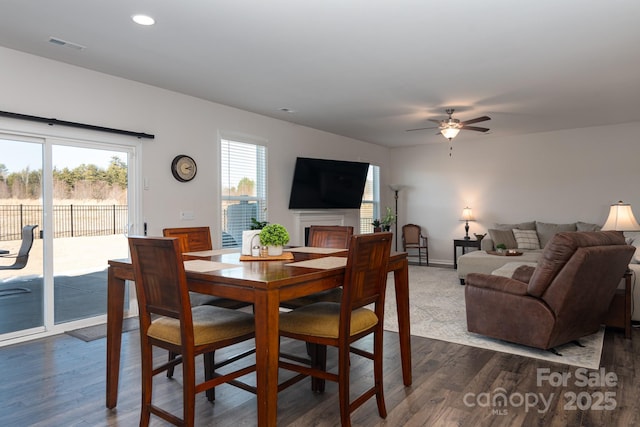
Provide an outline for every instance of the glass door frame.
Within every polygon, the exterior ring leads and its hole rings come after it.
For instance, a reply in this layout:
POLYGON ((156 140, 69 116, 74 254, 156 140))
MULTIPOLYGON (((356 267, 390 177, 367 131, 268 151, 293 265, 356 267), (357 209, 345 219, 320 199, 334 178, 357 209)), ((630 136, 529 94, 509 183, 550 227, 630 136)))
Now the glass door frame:
MULTIPOLYGON (((53 258, 53 184, 52 180, 53 168, 53 145, 61 145, 115 151, 120 151, 127 154, 127 175, 128 234, 142 234, 143 228, 141 182, 142 154, 142 142, 137 138, 72 128, 54 127, 26 122, 12 123, 0 121, 0 134, 7 139, 15 138, 16 141, 38 142, 42 144, 42 184, 43 228, 42 232, 43 246, 44 326, 30 329, 19 335, 12 333, 0 341, 0 347, 37 338, 61 333, 68 330, 106 322, 106 314, 70 322, 55 324, 54 319, 53 258), (7 128, 7 124, 13 125, 7 128)), ((125 317, 136 316, 138 312, 134 286, 129 286, 129 306, 125 308, 125 317)))

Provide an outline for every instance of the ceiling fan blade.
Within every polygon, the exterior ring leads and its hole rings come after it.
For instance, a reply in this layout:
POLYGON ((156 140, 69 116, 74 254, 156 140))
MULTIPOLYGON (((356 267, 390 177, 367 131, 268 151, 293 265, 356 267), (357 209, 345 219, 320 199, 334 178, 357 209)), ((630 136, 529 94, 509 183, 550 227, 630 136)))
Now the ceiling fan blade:
POLYGON ((407 132, 412 131, 418 131, 422 130, 435 129, 439 127, 423 127, 425 128, 420 128, 404 130, 407 132))
POLYGON ((437 119, 428 119, 428 120, 439 124, 444 120, 437 119))
POLYGON ((484 116, 480 117, 472 119, 462 122, 461 123, 463 126, 468 124, 472 124, 489 120, 491 120, 491 118, 487 116, 484 116))
POLYGON ((482 132, 486 132, 490 130, 489 128, 480 127, 472 126, 466 126, 462 126, 463 131, 464 130, 470 130, 482 132))

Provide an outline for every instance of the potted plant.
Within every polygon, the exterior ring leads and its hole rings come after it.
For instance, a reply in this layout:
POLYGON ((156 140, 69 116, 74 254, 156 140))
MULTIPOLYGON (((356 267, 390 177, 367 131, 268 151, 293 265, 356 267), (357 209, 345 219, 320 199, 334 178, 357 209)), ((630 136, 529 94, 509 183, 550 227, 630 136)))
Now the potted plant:
POLYGON ((383 217, 381 221, 382 227, 384 231, 389 231, 391 226, 395 223, 395 215, 393 211, 390 207, 386 207, 386 213, 384 217, 383 217))
POLYGON ((269 223, 266 221, 259 221, 254 217, 252 217, 251 220, 251 224, 250 229, 253 230, 261 230, 269 223))
POLYGON ((506 245, 502 243, 496 245, 496 250, 498 253, 502 253, 506 251, 506 245))
POLYGON ((267 246, 269 256, 278 256, 282 254, 283 246, 289 242, 290 236, 285 227, 279 224, 268 224, 260 231, 260 242, 262 246, 267 246))
POLYGON ((382 230, 381 225, 381 221, 378 219, 374 219, 372 223, 371 224, 374 228, 374 232, 381 232, 382 230))

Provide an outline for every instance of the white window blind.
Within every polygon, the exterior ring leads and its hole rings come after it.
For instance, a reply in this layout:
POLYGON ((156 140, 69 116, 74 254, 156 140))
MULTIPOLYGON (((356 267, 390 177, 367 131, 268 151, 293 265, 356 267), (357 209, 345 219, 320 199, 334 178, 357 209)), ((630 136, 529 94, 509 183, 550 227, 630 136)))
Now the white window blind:
POLYGON ((266 221, 267 194, 266 189, 266 146, 226 139, 221 139, 221 200, 222 222, 221 227, 222 247, 229 247, 242 246, 242 231, 251 229, 251 218, 255 218, 259 221, 266 221))
POLYGON ((363 194, 363 198, 360 210, 360 233, 369 233, 373 232, 373 227, 371 224, 375 218, 380 218, 379 175, 380 166, 370 165, 363 194))

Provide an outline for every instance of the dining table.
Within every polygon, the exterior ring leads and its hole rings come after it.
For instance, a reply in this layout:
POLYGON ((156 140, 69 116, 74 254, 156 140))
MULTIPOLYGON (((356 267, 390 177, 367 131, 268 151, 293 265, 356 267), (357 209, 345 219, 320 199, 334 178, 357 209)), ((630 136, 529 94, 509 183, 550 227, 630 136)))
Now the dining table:
MULTIPOLYGON (((321 250, 303 247, 287 249, 293 259, 267 260, 243 256, 237 251, 218 250, 184 253, 187 282, 190 291, 242 301, 253 304, 255 320, 257 426, 276 426, 277 417, 279 326, 280 302, 341 286, 344 278, 347 250, 321 250)), ((130 259, 113 259, 108 261, 106 364, 106 408, 114 408, 117 404, 126 281, 135 281, 134 271, 130 259)), ((403 382, 406 387, 412 384, 409 309, 409 292, 408 261, 406 252, 391 252, 387 271, 393 272, 398 320, 398 333, 403 382)))

